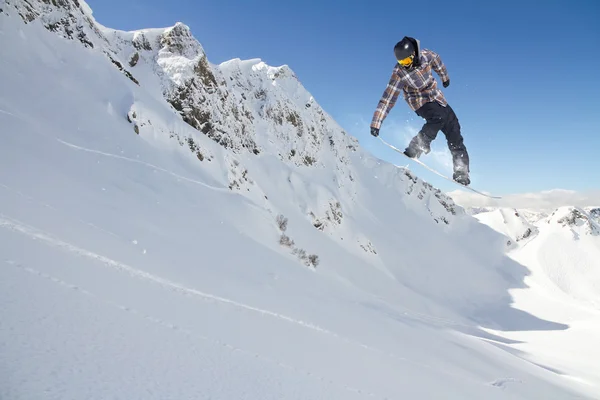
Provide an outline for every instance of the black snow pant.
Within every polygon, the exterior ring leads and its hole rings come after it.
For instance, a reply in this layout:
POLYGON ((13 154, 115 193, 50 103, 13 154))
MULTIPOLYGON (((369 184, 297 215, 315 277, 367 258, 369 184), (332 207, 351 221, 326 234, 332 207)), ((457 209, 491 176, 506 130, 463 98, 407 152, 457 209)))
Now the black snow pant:
POLYGON ((448 147, 452 155, 454 172, 459 171, 469 173, 469 156, 466 148, 463 142, 463 138, 461 134, 461 128, 457 117, 453 110, 449 104, 445 107, 436 102, 429 102, 416 110, 416 114, 425 119, 426 121, 419 133, 410 142, 409 147, 418 151, 423 149, 427 154, 430 150, 430 144, 436 138, 439 131, 443 132, 447 140, 448 147))

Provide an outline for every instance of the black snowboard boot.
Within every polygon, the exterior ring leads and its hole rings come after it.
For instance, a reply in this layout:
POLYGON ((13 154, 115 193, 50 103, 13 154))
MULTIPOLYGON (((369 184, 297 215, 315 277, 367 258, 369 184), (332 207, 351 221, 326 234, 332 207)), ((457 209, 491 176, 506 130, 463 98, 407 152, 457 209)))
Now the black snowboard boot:
POLYGON ((426 138, 420 131, 410 142, 408 147, 405 149, 404 154, 410 158, 419 158, 423 153, 427 154, 431 151, 430 146, 431 141, 426 138))
POLYGON ((454 172, 453 176, 453 180, 457 181, 456 182, 465 186, 468 186, 470 183, 470 179, 467 171, 461 170, 459 170, 454 172))
POLYGON ((405 155, 410 158, 419 158, 422 153, 423 152, 414 149, 410 147, 407 147, 404 152, 405 155))

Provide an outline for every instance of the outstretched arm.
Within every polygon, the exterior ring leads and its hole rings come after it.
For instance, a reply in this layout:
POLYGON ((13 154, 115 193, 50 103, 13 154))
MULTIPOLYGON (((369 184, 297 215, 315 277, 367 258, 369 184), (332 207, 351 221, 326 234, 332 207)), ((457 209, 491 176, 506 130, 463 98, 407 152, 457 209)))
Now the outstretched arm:
POLYGON ((445 65, 438 54, 430 50, 428 50, 432 59, 431 64, 433 69, 437 73, 444 84, 445 88, 447 86, 446 82, 449 82, 449 76, 445 65))
POLYGON ((394 107, 403 85, 401 79, 396 73, 394 68, 394 71, 374 113, 370 127, 379 130, 383 121, 387 116, 390 110, 394 107))

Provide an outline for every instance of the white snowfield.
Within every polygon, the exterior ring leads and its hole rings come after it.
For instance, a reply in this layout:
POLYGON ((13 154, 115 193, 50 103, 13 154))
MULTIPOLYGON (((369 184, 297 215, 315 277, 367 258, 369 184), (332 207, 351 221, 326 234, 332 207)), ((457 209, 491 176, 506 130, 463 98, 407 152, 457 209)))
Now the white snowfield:
POLYGON ((5 1, 0 7, 0 400, 45 399, 600 399, 600 316, 598 289, 598 237, 582 219, 555 214, 548 230, 531 222, 509 223, 508 235, 534 224, 540 231, 525 245, 507 246, 507 237, 468 214, 450 198, 407 171, 370 156, 325 113, 288 67, 269 67, 257 59, 198 67, 203 52, 184 26, 141 32, 116 32, 97 24, 85 2, 5 1), (182 112, 191 123, 195 117, 203 119, 204 134, 190 126, 167 98, 184 90, 182 112), (148 51, 130 64, 135 37, 148 51), (201 82, 207 67, 218 84, 201 82))

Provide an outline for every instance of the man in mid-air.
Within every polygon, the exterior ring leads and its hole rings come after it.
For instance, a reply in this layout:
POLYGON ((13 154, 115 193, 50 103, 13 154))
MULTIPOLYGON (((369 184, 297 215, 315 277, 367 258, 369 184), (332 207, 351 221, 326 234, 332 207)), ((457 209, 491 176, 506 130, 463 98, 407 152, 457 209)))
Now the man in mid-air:
POLYGON ((452 178, 457 182, 466 186, 470 185, 469 170, 469 157, 461 133, 461 128, 457 117, 439 88, 431 70, 438 74, 442 81, 444 88, 448 87, 450 82, 447 70, 438 54, 428 49, 420 49, 420 41, 410 37, 405 37, 394 46, 394 52, 397 62, 394 67, 390 80, 377 106, 370 126, 372 135, 377 137, 382 123, 396 102, 401 90, 410 108, 426 121, 420 131, 410 142, 404 153, 411 158, 419 158, 423 153, 427 154, 431 151, 430 145, 440 130, 444 133, 452 156, 454 173, 452 178))

